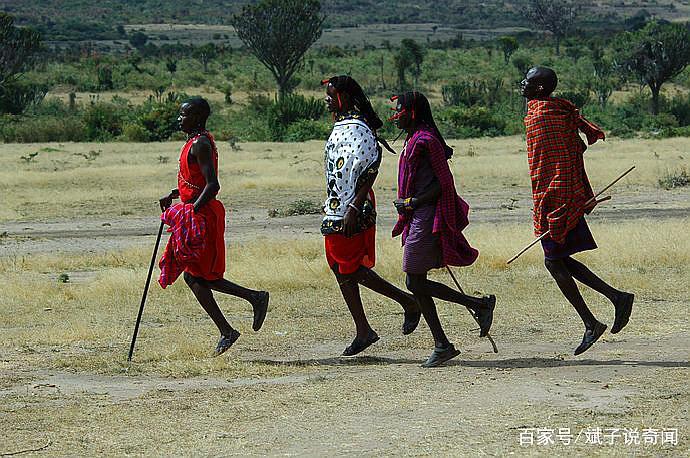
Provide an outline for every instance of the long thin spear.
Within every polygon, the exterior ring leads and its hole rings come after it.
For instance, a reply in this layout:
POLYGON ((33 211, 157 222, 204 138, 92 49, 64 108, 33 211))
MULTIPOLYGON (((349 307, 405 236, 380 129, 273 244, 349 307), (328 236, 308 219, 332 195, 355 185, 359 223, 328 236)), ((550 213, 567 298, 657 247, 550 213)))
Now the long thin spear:
MULTIPOLYGON (((610 199, 610 197, 607 197, 597 200, 598 197, 610 188, 621 179, 633 170, 636 166, 632 166, 599 192, 585 203, 585 207, 594 202, 599 203, 610 199)), ((511 263, 519 257, 525 252, 548 235, 550 234, 548 230, 542 234, 525 247, 519 252, 507 261, 507 265, 511 263)))
MULTIPOLYGON (((457 287, 459 291, 463 294, 465 294, 463 290, 452 271, 449 266, 445 266, 447 270, 457 287)), ((498 349, 495 342, 492 337, 488 332, 487 337, 492 345, 494 353, 498 353, 498 349)), ((474 314, 467 305, 466 307, 470 314, 478 325, 480 324, 477 318, 474 314)))

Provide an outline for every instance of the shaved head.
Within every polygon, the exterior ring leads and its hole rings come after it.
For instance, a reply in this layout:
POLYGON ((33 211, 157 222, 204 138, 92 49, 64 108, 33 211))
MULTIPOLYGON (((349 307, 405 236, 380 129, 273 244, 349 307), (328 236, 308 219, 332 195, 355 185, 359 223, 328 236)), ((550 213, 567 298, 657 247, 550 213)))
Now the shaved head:
POLYGON ((189 106, 189 113, 194 115, 205 121, 209 117, 211 113, 210 106, 207 101, 203 98, 199 97, 194 97, 185 101, 184 104, 189 106))
POLYGON ((557 86, 558 80, 556 73, 552 68, 535 66, 528 71, 524 79, 521 83, 522 91, 522 95, 529 99, 547 97, 554 91, 557 86))

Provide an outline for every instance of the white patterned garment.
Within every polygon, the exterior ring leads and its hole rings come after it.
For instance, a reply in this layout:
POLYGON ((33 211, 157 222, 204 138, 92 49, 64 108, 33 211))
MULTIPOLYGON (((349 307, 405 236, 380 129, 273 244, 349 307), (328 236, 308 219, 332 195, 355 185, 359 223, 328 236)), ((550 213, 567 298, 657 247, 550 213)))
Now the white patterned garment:
POLYGON ((381 158, 381 150, 373 133, 366 123, 354 116, 336 122, 326 143, 324 156, 327 191, 327 198, 324 204, 324 223, 339 221, 343 219, 349 203, 353 201, 357 191, 357 183, 363 175, 377 172, 381 158))

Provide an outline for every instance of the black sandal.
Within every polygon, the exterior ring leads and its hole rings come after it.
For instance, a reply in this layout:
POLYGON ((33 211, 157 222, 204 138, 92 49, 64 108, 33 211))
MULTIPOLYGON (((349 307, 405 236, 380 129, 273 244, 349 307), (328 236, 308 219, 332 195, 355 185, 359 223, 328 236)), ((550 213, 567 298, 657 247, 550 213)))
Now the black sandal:
POLYGON ((252 304, 254 312, 253 325, 253 330, 258 331, 260 330, 266 317, 268 308, 269 298, 269 294, 266 290, 258 293, 258 300, 252 304))
POLYGON ((496 300, 495 295, 489 295, 483 299, 487 308, 483 308, 477 309, 476 317, 479 323, 480 329, 480 337, 486 337, 489 333, 493 320, 493 313, 495 308, 496 300))
POLYGON ((230 348, 240 336, 240 332, 232 328, 230 335, 226 336, 221 336, 214 353, 214 357, 220 356, 222 354, 230 348))
POLYGON ((581 343, 574 352, 574 355, 578 355, 584 352, 590 348, 601 336, 605 331, 607 327, 606 325, 602 323, 597 321, 593 328, 589 329, 586 329, 581 343))
POLYGON ((371 330, 366 339, 367 340, 358 340, 356 337, 351 344, 343 351, 342 356, 353 356, 360 353, 379 340, 379 337, 375 331, 371 330))
POLYGON ((628 293, 622 293, 621 297, 614 303, 615 309, 615 316, 614 323, 611 329, 611 333, 615 334, 621 331, 628 323, 632 310, 634 299, 634 294, 628 293))
POLYGON ((436 367, 459 355, 460 351, 455 349, 454 345, 451 343, 446 347, 435 347, 432 353, 425 363, 420 366, 427 368, 436 367))

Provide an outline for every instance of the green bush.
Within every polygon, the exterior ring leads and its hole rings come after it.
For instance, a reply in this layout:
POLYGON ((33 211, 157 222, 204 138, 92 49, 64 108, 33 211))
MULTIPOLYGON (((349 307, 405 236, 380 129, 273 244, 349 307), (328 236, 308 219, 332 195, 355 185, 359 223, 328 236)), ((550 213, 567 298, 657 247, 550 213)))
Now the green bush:
POLYGON ((0 113, 18 114, 22 114, 30 107, 40 104, 49 89, 48 85, 42 84, 34 84, 23 81, 13 81, 0 86, 0 113))
POLYGON ((301 120, 316 120, 321 119, 325 111, 325 106, 322 101, 312 97, 307 98, 301 95, 296 95, 292 94, 278 99, 268 107, 265 114, 267 125, 271 132, 271 136, 270 140, 277 141, 281 141, 285 136, 288 128, 291 124, 301 120))
POLYGON ((144 128, 148 133, 148 141, 161 141, 169 139, 172 134, 179 130, 177 120, 180 103, 177 99, 173 98, 164 102, 155 102, 151 101, 147 102, 138 108, 134 124, 144 128))
POLYGON ((289 142, 300 142, 317 139, 324 140, 330 135, 331 129, 331 124, 323 121, 307 120, 299 120, 289 125, 283 140, 289 142))
POLYGON ((685 168, 675 170, 674 172, 668 171, 658 180, 659 186, 667 190, 668 190, 680 187, 690 186, 690 176, 685 168))
POLYGON ((143 125, 131 123, 129 123, 124 126, 123 131, 123 138, 125 141, 136 142, 146 142, 150 141, 151 137, 150 133, 143 125))
POLYGON ((7 117, 0 120, 0 140, 4 142, 11 143, 55 142, 74 141, 74 142, 85 141, 87 137, 86 131, 86 127, 81 119, 77 116, 67 117, 52 117, 44 116, 39 118, 29 117, 7 117))
POLYGON ((449 106, 472 106, 478 104, 488 106, 492 106, 499 101, 508 97, 509 93, 504 88, 504 84, 502 78, 497 77, 484 80, 461 81, 442 86, 442 95, 444 103, 449 106))
POLYGON ((88 105, 83 114, 82 118, 86 128, 86 132, 87 140, 106 141, 110 140, 121 135, 125 116, 125 112, 118 106, 111 103, 96 102, 88 105))
POLYGON ((439 112, 439 120, 441 124, 445 129, 447 136, 455 138, 469 138, 483 136, 495 136, 504 134, 507 125, 506 121, 496 115, 489 109, 483 106, 476 105, 468 108, 458 107, 448 108, 439 112))

